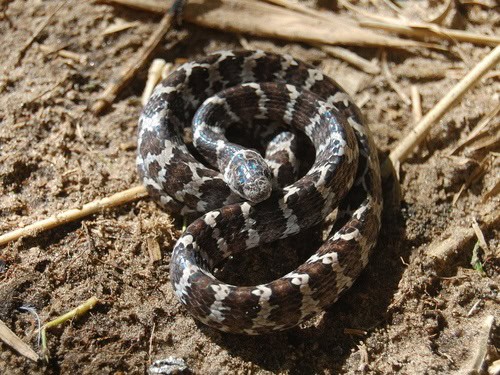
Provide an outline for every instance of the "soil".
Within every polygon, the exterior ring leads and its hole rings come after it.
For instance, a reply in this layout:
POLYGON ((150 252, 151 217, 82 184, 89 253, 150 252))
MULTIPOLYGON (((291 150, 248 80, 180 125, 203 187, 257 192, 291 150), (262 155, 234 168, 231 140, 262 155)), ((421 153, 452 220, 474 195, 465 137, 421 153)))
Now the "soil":
MULTIPOLYGON (((0 342, 0 374, 143 374, 155 360, 171 357, 184 360, 190 372, 202 374, 307 374, 311 373, 426 374, 455 374, 468 369, 484 339, 483 321, 492 314, 498 322, 499 228, 485 223, 485 216, 498 215, 499 197, 484 197, 499 182, 498 146, 474 151, 468 146, 451 156, 451 152, 483 118, 499 104, 498 71, 489 74, 435 125, 425 143, 400 167, 400 191, 395 181, 385 181, 386 200, 382 233, 368 266, 352 288, 325 313, 290 331, 258 337, 231 335, 212 330, 193 320, 177 301, 170 286, 168 270, 171 250, 182 229, 182 220, 162 211, 148 198, 105 211, 76 222, 14 241, 0 248, 0 319, 38 352, 35 318, 19 308, 27 305, 34 308, 44 323, 78 306, 93 295, 100 300, 93 310, 48 332, 49 363, 34 363, 0 342), (440 242, 469 232, 474 218, 483 230, 488 248, 478 250, 483 272, 470 265, 477 237, 464 241, 438 264, 430 254, 440 242), (454 205, 452 200, 485 155, 491 160, 488 168, 463 191, 454 205), (159 245, 163 259, 153 262, 149 250, 159 245)), ((96 117, 89 109, 108 82, 136 52, 160 19, 145 12, 90 2, 68 0, 30 45, 22 47, 59 4, 54 2, 12 0, 2 3, 0 13, 1 76, 0 86, 0 234, 139 184, 135 166, 137 120, 141 109, 140 98, 148 69, 144 68, 104 114, 96 117), (119 20, 135 22, 132 28, 106 35, 102 31, 119 20), (48 52, 46 47, 74 52, 79 58, 48 52)), ((362 107, 383 158, 415 125, 411 109, 380 74, 374 77, 306 45, 247 37, 246 42, 254 48, 289 54, 318 66, 344 85, 357 101, 368 99, 362 107)), ((440 42, 450 51, 412 50, 386 50, 392 76, 408 96, 412 84, 420 90, 424 114, 490 51, 491 47, 440 42)), ((241 36, 184 25, 183 30, 170 33, 155 55, 175 63, 221 49, 241 48, 241 36)), ((257 275, 291 270, 316 244, 298 236, 291 251, 284 245, 272 245, 260 250, 247 267, 236 266, 229 278, 244 284, 247 271, 257 269, 257 275), (288 263, 279 264, 282 250, 294 254, 288 263)), ((500 17, 494 8, 470 3, 459 7, 449 25, 494 35, 500 17)), ((498 358, 498 336, 493 329, 484 369, 498 358)), ((368 59, 381 57, 377 48, 351 48, 368 59)), ((408 9, 428 2, 400 2, 408 9)))

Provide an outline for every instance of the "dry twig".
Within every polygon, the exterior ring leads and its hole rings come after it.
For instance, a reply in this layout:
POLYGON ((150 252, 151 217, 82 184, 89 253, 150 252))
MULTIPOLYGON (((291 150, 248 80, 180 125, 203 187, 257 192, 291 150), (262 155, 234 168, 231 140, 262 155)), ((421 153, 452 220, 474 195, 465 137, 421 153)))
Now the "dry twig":
POLYGON ((16 66, 20 63, 28 49, 38 37, 40 34, 45 28, 52 20, 59 10, 65 5, 67 1, 64 1, 58 5, 55 9, 40 25, 35 31, 25 44, 23 46, 20 51, 19 51, 17 60, 15 63, 16 66))
POLYGON ((167 32, 171 29, 175 15, 171 14, 171 12, 167 12, 162 19, 141 49, 122 71, 117 79, 110 82, 104 91, 96 102, 92 107, 92 111, 97 114, 101 113, 110 103, 112 103, 121 90, 127 85, 136 74, 149 60, 154 51, 167 32))
MULTIPOLYGON (((254 0, 218 0, 216 6, 209 2, 202 0, 189 0, 186 5, 183 14, 183 20, 200 26, 229 32, 254 35, 261 37, 276 38, 284 40, 312 44, 335 44, 405 48, 410 47, 442 48, 436 44, 419 42, 381 35, 356 26, 355 22, 344 17, 333 14, 329 14, 327 19, 318 17, 315 10, 309 9, 310 14, 277 6, 254 0)), ((118 4, 155 12, 163 12, 171 2, 165 3, 148 0, 100 0, 109 3, 118 4)))
POLYGON ((384 49, 382 52, 382 71, 387 81, 392 88, 406 105, 411 105, 411 101, 409 97, 406 95, 401 87, 393 78, 388 66, 387 59, 387 53, 384 49))
POLYGON ((377 65, 372 62, 365 59, 345 48, 333 46, 317 45, 315 47, 319 48, 326 53, 334 57, 341 59, 350 64, 358 68, 367 73, 371 74, 376 75, 380 73, 380 69, 377 65))
POLYGON ((418 123, 421 120, 422 116, 421 97, 417 86, 413 85, 411 87, 411 95, 412 111, 414 122, 414 123, 418 123))
POLYGON ((418 145, 423 141, 433 125, 473 86, 478 83, 481 77, 488 71, 493 68, 500 59, 500 46, 497 46, 448 92, 422 119, 410 132, 395 148, 390 154, 389 158, 393 165, 399 162, 403 162, 418 145))
POLYGON ((130 202, 143 197, 147 196, 147 192, 144 186, 139 186, 114 194, 111 196, 88 203, 79 208, 71 209, 67 211, 61 212, 53 216, 36 222, 27 226, 4 234, 0 236, 0 246, 4 245, 11 241, 18 239, 21 237, 31 235, 57 227, 82 218, 100 211, 102 209, 114 207, 130 202))
POLYGON ((154 89, 158 83, 163 78, 163 72, 167 70, 171 72, 173 68, 173 64, 169 63, 168 64, 162 59, 154 59, 149 68, 146 82, 141 99, 142 106, 146 105, 146 104, 154 89))
POLYGON ((138 21, 132 22, 126 22, 122 21, 111 25, 106 28, 101 34, 104 35, 108 35, 123 31, 132 28, 136 27, 140 24, 139 23, 138 21))
POLYGON ((436 37, 447 40, 494 46, 500 44, 500 38, 493 36, 477 34, 459 30, 450 29, 431 24, 419 23, 415 23, 401 24, 401 22, 397 23, 387 23, 376 21, 363 20, 358 22, 360 26, 387 31, 394 32, 408 36, 421 38, 430 37, 436 37))
POLYGON ((465 31, 445 28, 432 23, 404 21, 400 19, 391 17, 377 15, 369 12, 344 0, 340 0, 339 3, 346 8, 372 20, 358 20, 359 26, 365 27, 397 33, 412 37, 419 38, 433 37, 448 40, 495 46, 500 45, 500 37, 473 33, 465 31))
POLYGON ((79 54, 65 49, 66 46, 60 47, 52 47, 44 45, 40 45, 39 47, 41 51, 47 55, 56 54, 61 57, 65 58, 70 59, 79 63, 84 63, 87 61, 87 57, 84 55, 79 54))
MULTIPOLYGON (((476 237, 476 231, 472 228, 457 228, 444 240, 437 240, 430 244, 426 251, 428 258, 428 265, 438 271, 445 269, 451 258, 458 253, 471 241, 476 237)), ((482 230, 485 231, 495 227, 500 223, 500 216, 493 211, 482 216, 482 230)))
MULTIPOLYGON (((500 104, 498 104, 493 110, 488 113, 482 118, 474 129, 467 137, 464 141, 460 142, 450 153, 450 155, 453 155, 482 136, 488 136, 488 130, 487 128, 493 118, 496 118, 500 111, 500 104)), ((493 128, 491 129, 491 133, 497 136, 493 138, 498 138, 500 131, 500 122, 493 123, 493 128)))
POLYGON ((454 206, 464 191, 470 187, 474 183, 480 179, 487 171, 489 166, 491 165, 492 159, 489 155, 486 155, 476 167, 470 174, 459 190, 454 196, 452 201, 452 205, 454 206))

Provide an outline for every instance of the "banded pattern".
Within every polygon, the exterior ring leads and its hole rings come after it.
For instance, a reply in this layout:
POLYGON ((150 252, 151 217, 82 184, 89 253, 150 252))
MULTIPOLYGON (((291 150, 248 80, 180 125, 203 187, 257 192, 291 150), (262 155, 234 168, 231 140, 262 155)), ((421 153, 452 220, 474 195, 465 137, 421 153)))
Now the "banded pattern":
MULTIPOLYGON (((377 153, 368 128, 364 125, 359 111, 345 92, 332 80, 316 69, 287 55, 279 55, 258 51, 221 51, 181 66, 157 87, 140 116, 137 165, 139 173, 151 196, 170 212, 202 215, 189 226, 176 243, 171 260, 170 277, 175 292, 181 302, 200 321, 220 330, 234 333, 259 334, 291 328, 337 300, 340 294, 350 287, 368 261, 368 256, 378 237, 382 201, 377 153), (227 142, 224 135, 226 127, 233 123, 246 123, 252 120, 274 121, 307 134, 316 149, 314 165, 302 178, 282 188, 275 184, 274 189, 249 202, 242 199, 249 194, 236 187, 230 188, 226 182, 235 159, 249 151, 227 142), (338 213, 335 225, 326 242, 307 261, 292 272, 270 283, 245 287, 229 285, 216 279, 211 272, 218 263, 232 254, 293 235, 320 222, 338 206, 338 213), (198 161, 184 141, 184 130, 193 124, 194 142, 205 162, 198 161)), ((282 158, 293 141, 288 134, 276 136, 277 153, 282 158)), ((248 166, 266 175, 272 172, 279 180, 280 168, 274 159, 268 162, 271 172, 248 166)), ((242 173, 236 174, 247 189, 253 184, 242 173)))

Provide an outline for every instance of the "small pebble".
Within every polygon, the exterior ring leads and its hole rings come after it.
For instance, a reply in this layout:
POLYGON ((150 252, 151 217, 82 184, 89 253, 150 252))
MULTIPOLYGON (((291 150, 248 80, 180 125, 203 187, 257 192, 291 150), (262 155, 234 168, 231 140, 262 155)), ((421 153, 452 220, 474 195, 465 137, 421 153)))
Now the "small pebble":
POLYGON ((148 369, 148 375, 173 375, 188 374, 192 372, 188 368, 185 362, 182 358, 177 358, 170 356, 164 359, 154 361, 152 365, 148 369))

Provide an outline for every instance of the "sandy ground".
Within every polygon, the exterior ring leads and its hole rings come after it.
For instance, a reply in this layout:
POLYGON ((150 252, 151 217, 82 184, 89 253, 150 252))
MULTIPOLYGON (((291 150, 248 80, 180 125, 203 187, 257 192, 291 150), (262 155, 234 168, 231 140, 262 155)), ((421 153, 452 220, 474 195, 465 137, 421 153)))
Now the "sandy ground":
MULTIPOLYGON (((401 205, 398 209, 396 186, 387 181, 383 230, 371 261, 351 290, 325 313, 290 331, 261 337, 244 337, 220 333, 195 322, 177 302, 170 287, 168 269, 170 253, 183 225, 146 199, 105 211, 78 222, 13 242, 0 249, 0 319, 37 351, 35 318, 19 309, 23 305, 33 306, 45 323, 95 295, 100 301, 91 312, 48 333, 48 342, 51 358, 48 364, 33 363, 0 342, 0 374, 142 374, 153 361, 171 356, 184 360, 192 373, 251 374, 289 373, 452 374, 467 369, 480 344, 484 320, 491 315, 498 317, 498 233, 484 224, 486 215, 498 215, 498 197, 483 198, 498 181, 498 146, 476 151, 467 148, 450 157, 450 153, 499 102, 498 72, 487 76, 435 126, 426 142, 401 168, 401 205), (437 263, 430 255, 437 243, 470 230, 473 218, 483 227, 488 248, 479 251, 484 274, 470 266, 476 238, 465 242, 437 263), (452 205, 453 198, 488 151, 491 164, 452 205), (161 246, 162 261, 152 262, 147 248, 156 242, 161 246)), ((141 109, 140 98, 147 70, 142 71, 104 114, 96 117, 88 109, 111 77, 137 51, 160 18, 142 12, 88 2, 68 0, 21 57, 18 51, 59 3, 15 0, 3 3, 0 15, 0 234, 56 213, 139 184, 135 164, 137 118, 141 109), (102 31, 119 20, 138 23, 130 29, 104 36, 102 31), (43 47, 63 48, 79 55, 80 60, 49 52, 43 47)), ((414 123, 410 107, 402 102, 383 76, 370 76, 313 48, 248 37, 250 47, 288 53, 316 65, 345 85, 357 100, 368 98, 362 109, 372 129, 381 154, 388 154, 414 123)), ((392 75, 406 93, 416 84, 422 96, 425 113, 491 48, 462 43, 450 53, 423 50, 405 51, 387 50, 392 75)), ((271 245, 260 251, 259 256, 227 267, 228 279, 243 283, 253 281, 244 271, 256 269, 258 275, 268 277, 290 270, 318 245, 301 237, 293 241, 300 246, 271 245), (286 264, 279 264, 280 250, 292 254, 286 264)), ((239 36, 185 25, 183 32, 170 35, 179 41, 174 47, 166 43, 156 53, 170 61, 193 58, 214 50, 241 47, 239 36)), ((456 13, 461 28, 492 34, 500 19, 494 8, 467 5, 456 13)), ((498 336, 493 331, 487 365, 498 359, 498 336)), ((374 48, 352 49, 370 59, 379 57, 381 52, 374 48)))

